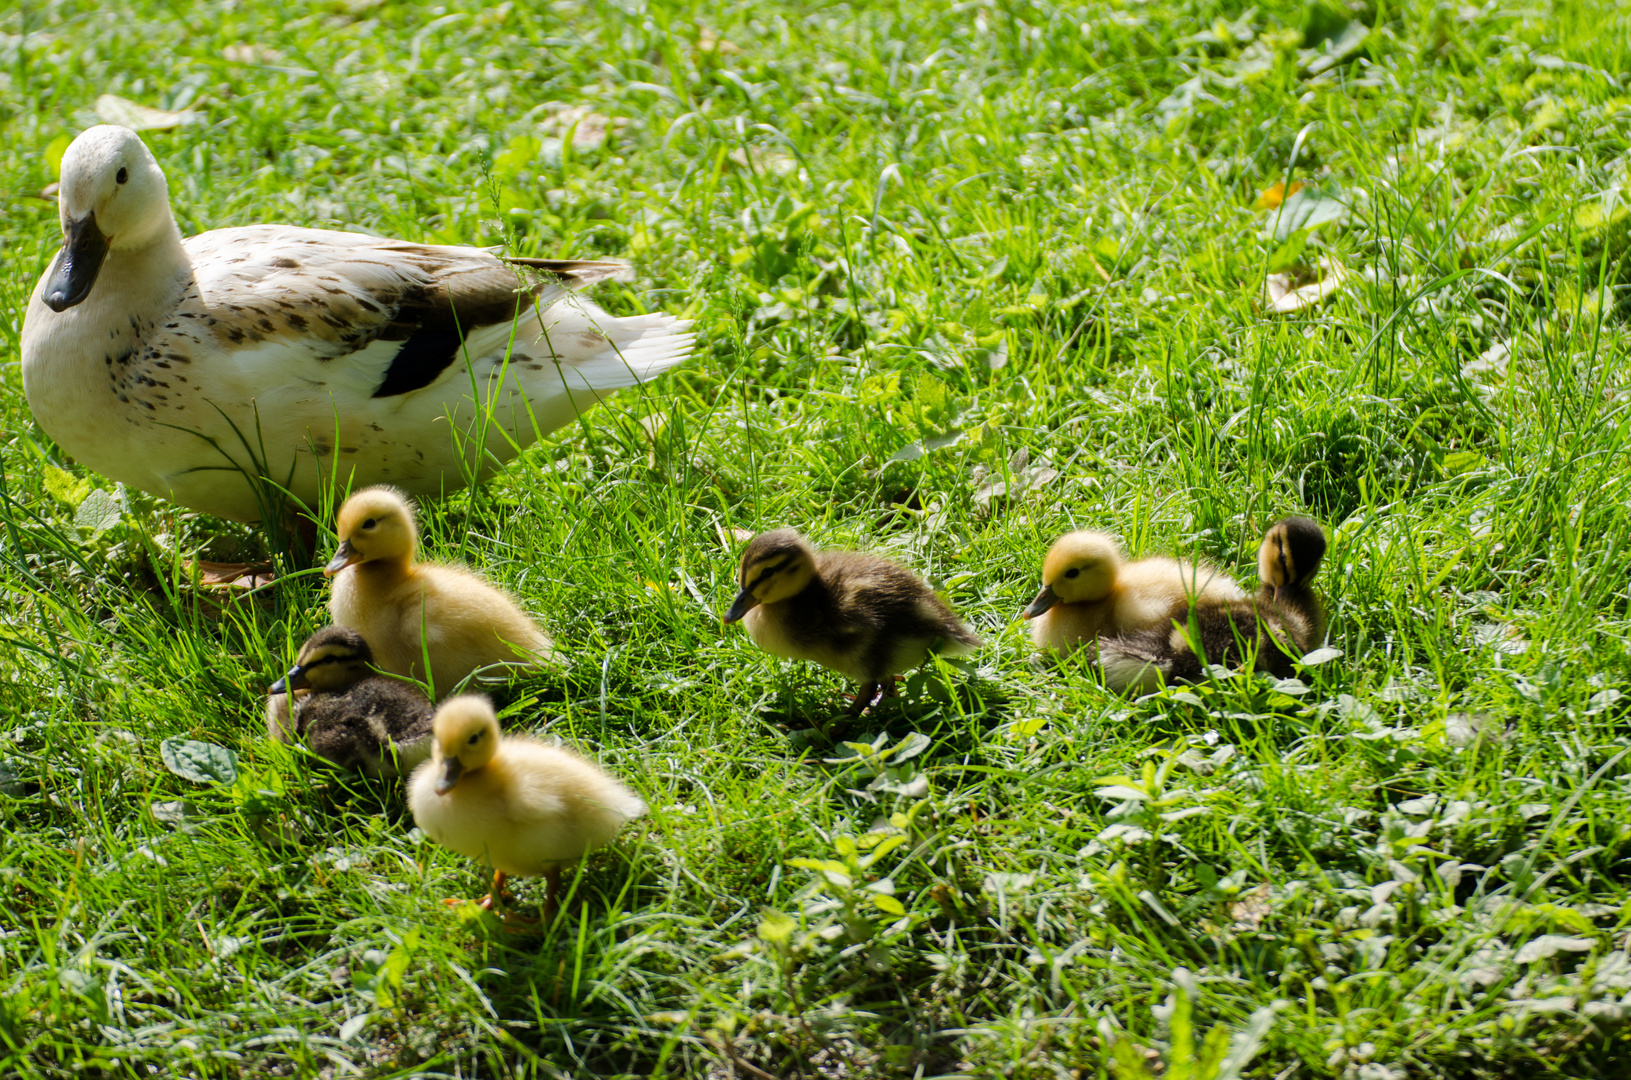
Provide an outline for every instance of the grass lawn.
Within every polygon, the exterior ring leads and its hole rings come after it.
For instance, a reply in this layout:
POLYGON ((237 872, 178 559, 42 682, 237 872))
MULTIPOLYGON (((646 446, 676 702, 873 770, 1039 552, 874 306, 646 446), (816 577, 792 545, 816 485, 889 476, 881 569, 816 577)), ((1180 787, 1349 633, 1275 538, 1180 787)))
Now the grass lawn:
POLYGON ((1532 5, 1194 0, 865 4, 326 0, 318 4, 25 1, 0 15, 0 1076, 509 1076, 1311 1078, 1625 1077, 1631 1069, 1631 615, 1631 8, 1608 1, 1532 5), (702 344, 690 364, 546 440, 486 486, 426 508, 429 551, 484 568, 543 616, 567 668, 514 686, 507 723, 561 734, 610 766, 651 803, 651 814, 565 879, 572 896, 548 934, 517 939, 443 898, 480 895, 481 870, 414 833, 398 784, 338 780, 263 736, 262 691, 324 617, 322 578, 289 565, 268 605, 203 603, 186 583, 185 559, 261 552, 261 535, 121 488, 65 459, 29 416, 16 363, 26 299, 59 240, 55 203, 39 196, 71 136, 128 105, 191 112, 184 125, 149 132, 184 232, 267 221, 636 263, 640 279, 596 294, 615 313, 659 309, 695 319, 702 344), (1135 701, 1105 692, 1086 663, 1037 664, 1017 612, 1035 593, 1047 544, 1071 526, 1115 531, 1132 552, 1202 555, 1252 581, 1261 530, 1291 511, 1325 523, 1331 658, 1285 683, 1236 677, 1135 701), (773 659, 721 622, 743 533, 779 526, 896 557, 932 579, 988 643, 965 664, 932 664, 838 742, 818 730, 845 707, 837 675, 773 659), (235 780, 198 784, 166 768, 161 742, 209 741, 237 754, 235 780), (1279 314, 1264 299, 1266 273, 1333 284, 1324 301, 1279 314))

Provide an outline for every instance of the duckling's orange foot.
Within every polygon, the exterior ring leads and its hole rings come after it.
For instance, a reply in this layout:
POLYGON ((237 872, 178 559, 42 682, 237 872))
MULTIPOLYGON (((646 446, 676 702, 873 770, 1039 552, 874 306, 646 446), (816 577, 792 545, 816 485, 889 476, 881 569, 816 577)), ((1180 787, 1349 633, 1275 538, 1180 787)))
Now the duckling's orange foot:
POLYGON ((510 934, 521 934, 537 932, 543 925, 539 917, 523 915, 511 910, 505 912, 501 921, 503 931, 510 934))

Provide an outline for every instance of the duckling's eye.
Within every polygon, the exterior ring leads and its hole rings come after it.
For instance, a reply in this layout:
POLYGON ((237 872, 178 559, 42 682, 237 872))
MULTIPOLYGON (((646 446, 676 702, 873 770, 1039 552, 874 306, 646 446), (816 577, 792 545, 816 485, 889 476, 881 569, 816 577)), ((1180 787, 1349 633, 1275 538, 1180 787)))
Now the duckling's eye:
POLYGON ((375 528, 377 524, 377 520, 374 518, 367 518, 361 527, 365 530, 369 530, 375 528))
POLYGON ((1078 577, 1080 573, 1080 568, 1072 568, 1066 572, 1065 577, 1072 579, 1074 579, 1078 577))
POLYGON ((124 167, 120 167, 116 174, 116 183, 122 185, 128 182, 128 170, 124 167))
POLYGON ((479 732, 470 736, 467 741, 467 745, 475 745, 479 740, 481 736, 479 732))

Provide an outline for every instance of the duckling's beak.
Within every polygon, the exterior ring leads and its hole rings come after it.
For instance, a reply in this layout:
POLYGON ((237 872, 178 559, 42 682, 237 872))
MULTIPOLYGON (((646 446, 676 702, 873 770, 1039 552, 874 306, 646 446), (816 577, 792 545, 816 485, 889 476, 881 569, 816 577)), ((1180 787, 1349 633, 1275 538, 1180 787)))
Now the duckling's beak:
POLYGON ((310 685, 304 668, 297 664, 288 671, 285 677, 279 679, 270 686, 267 692, 271 694, 291 693, 296 690, 305 689, 310 685))
POLYGON ((1050 585, 1045 585, 1031 604, 1021 612, 1021 617, 1027 619, 1034 618, 1044 613, 1060 602, 1060 598, 1050 585))
POLYGON ((760 603, 748 589, 744 588, 738 594, 722 619, 727 624, 732 623, 739 620, 760 603))
POLYGON ((359 551, 348 540, 341 542, 335 555, 324 568, 323 572, 326 577, 333 577, 349 566, 361 561, 363 557, 359 551))
POLYGON ((444 795, 454 787, 462 773, 462 765, 458 757, 450 757, 443 760, 443 774, 435 783, 434 789, 437 795, 444 795))
POLYGON ((62 246, 41 297, 45 304, 56 312, 61 312, 82 302, 88 295, 98 275, 109 246, 109 238, 98 229, 93 211, 67 223, 62 246))

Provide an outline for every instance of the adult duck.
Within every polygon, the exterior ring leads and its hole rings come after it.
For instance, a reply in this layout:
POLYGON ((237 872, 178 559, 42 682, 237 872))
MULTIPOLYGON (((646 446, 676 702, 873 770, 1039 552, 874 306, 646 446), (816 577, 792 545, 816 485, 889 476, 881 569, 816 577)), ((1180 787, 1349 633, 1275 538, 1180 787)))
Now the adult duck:
POLYGON ((694 342, 687 323, 662 314, 611 317, 573 291, 628 273, 621 263, 499 258, 478 248, 425 245, 352 233, 272 225, 226 228, 183 239, 171 212, 165 174, 138 135, 120 126, 97 126, 79 135, 64 155, 58 193, 64 245, 33 291, 21 337, 24 392, 37 421, 65 452, 101 474, 219 517, 255 523, 278 511, 284 491, 316 510, 326 477, 357 485, 389 483, 411 494, 438 495, 486 475, 614 389, 643 383, 686 358, 694 342))

